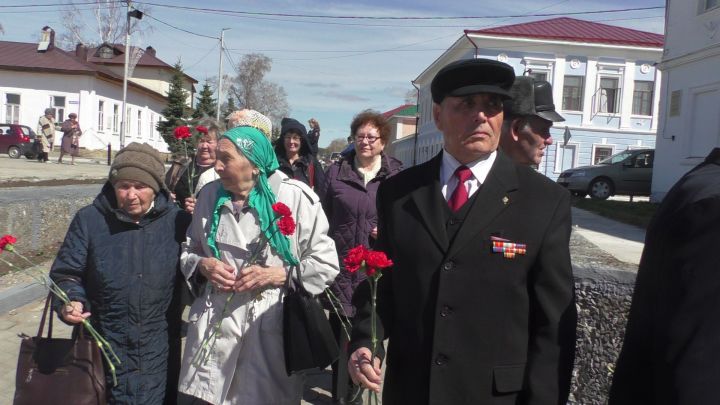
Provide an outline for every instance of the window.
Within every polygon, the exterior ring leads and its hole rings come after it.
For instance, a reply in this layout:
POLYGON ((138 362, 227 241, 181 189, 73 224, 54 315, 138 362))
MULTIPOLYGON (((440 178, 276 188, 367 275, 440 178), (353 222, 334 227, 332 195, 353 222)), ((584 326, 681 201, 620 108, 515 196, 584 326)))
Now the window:
POLYGON ((536 72, 531 70, 529 73, 529 76, 534 78, 537 81, 547 81, 548 76, 548 72, 546 71, 538 71, 536 72))
POLYGON ((654 152, 643 152, 633 157, 631 161, 631 167, 636 168, 653 168, 654 152))
POLYGON ((6 122, 8 123, 19 124, 20 116, 19 118, 20 104, 20 94, 12 94, 8 93, 6 96, 6 122))
POLYGON ((56 122, 63 122, 65 119, 64 113, 65 111, 65 103, 66 97, 62 96, 51 96, 51 105, 55 112, 55 116, 56 122))
POLYGON ((577 144, 568 144, 564 146, 557 144, 555 159, 555 172, 559 173, 563 171, 574 167, 576 160, 577 144))
POLYGON ((138 111, 137 114, 137 136, 140 137, 142 136, 142 111, 138 111))
POLYGON ((112 125, 112 131, 113 133, 117 133, 120 131, 118 130, 119 124, 119 105, 115 104, 113 106, 113 115, 112 120, 113 118, 112 125))
POLYGON ((125 134, 128 135, 130 134, 130 124, 131 112, 131 108, 127 106, 124 122, 123 122, 125 134))
POLYGON ((98 103, 98 119, 97 123, 98 131, 103 131, 104 125, 104 101, 100 100, 98 103))
POLYGON ((704 0, 704 10, 702 11, 706 11, 714 8, 720 5, 720 0, 704 0))
POLYGON ((613 152, 613 147, 609 146, 594 146, 593 151, 593 165, 597 165, 601 161, 611 156, 613 152))
POLYGON ((633 95, 633 101, 632 114, 639 115, 650 116, 652 112, 652 108, 653 90, 654 82, 650 81, 635 81, 635 85, 633 95))
POLYGON ((606 113, 619 113, 619 99, 620 91, 618 78, 603 77, 600 79, 599 100, 599 112, 606 113))
POLYGON ((149 137, 151 140, 154 136, 155 124, 155 115, 151 113, 150 112, 149 129, 149 137))
POLYGON ((565 76, 564 80, 563 91, 562 106, 563 110, 576 111, 582 111, 583 98, 584 78, 583 76, 565 76))

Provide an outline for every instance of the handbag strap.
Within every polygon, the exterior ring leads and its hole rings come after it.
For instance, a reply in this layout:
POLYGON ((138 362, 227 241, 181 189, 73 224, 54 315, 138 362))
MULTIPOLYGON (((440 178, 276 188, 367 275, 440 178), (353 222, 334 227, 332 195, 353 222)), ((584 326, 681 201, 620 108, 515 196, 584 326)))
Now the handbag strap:
MULTIPOLYGON (((40 323, 37 335, 38 338, 41 338, 44 330, 44 327, 48 312, 50 307, 50 303, 52 299, 52 294, 53 293, 49 292, 45 302, 45 304, 40 323)), ((48 337, 49 338, 53 337, 52 336, 53 322, 53 318, 54 317, 50 316, 49 320, 48 337)))
POLYGON ((308 294, 303 285, 300 271, 298 265, 294 266, 297 279, 297 282, 292 282, 292 268, 288 272, 285 288, 289 291, 291 286, 293 289, 298 290, 306 294, 308 294))

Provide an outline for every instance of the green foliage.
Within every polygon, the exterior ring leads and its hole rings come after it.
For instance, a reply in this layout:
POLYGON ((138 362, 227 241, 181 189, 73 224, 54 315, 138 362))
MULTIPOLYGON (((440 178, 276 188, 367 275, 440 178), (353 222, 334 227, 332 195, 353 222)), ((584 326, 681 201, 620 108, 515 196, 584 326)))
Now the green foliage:
POLYGON ((217 105, 213 97, 214 93, 210 86, 208 82, 206 81, 203 86, 202 90, 200 91, 198 101, 195 110, 193 114, 193 118, 197 119, 205 117, 214 118, 216 114, 216 107, 217 105))
POLYGON ((237 110, 238 110, 233 97, 229 97, 223 111, 221 113, 221 121, 223 121, 224 123, 225 118, 233 112, 237 110))
POLYGON ((593 212, 599 215, 624 223, 640 227, 646 229, 658 206, 656 204, 648 202, 634 202, 606 200, 595 200, 588 198, 581 198, 583 199, 573 198, 573 206, 578 208, 593 212))
POLYGON ((181 142, 174 138, 173 133, 174 129, 179 126, 186 125, 187 121, 191 116, 192 110, 186 103, 188 95, 187 91, 183 87, 183 72, 181 63, 179 60, 174 66, 174 70, 167 96, 168 100, 167 106, 162 112, 162 116, 167 120, 160 120, 157 125, 157 129, 161 134, 168 145, 169 149, 172 153, 184 152, 183 146, 181 142))

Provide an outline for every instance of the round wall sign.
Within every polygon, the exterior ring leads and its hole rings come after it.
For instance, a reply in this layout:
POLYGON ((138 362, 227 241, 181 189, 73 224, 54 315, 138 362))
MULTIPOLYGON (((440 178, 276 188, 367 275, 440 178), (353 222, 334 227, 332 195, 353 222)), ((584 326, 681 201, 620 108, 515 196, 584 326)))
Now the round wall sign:
POLYGON ((650 65, 648 64, 642 64, 640 67, 640 72, 644 74, 649 72, 650 70, 650 65))
POLYGON ((501 53, 497 55, 497 60, 501 62, 505 63, 509 60, 508 55, 504 53, 501 53))
POLYGON ((573 69, 577 69, 580 65, 580 61, 577 59, 572 59, 570 62, 570 67, 573 69))

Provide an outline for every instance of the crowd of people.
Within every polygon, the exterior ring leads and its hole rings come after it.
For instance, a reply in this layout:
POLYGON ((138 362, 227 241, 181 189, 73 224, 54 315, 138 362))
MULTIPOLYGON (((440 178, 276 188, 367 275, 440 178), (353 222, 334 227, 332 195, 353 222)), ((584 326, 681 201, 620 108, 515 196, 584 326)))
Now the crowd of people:
MULTIPOLYGON (((548 128, 563 118, 555 111, 550 83, 526 77, 516 78, 512 66, 492 60, 472 59, 452 63, 439 70, 431 84, 433 120, 444 137, 444 149, 431 161, 409 168, 384 152, 391 135, 386 117, 372 109, 359 112, 350 123, 349 148, 325 170, 317 158, 320 123, 310 118, 310 131, 297 119, 283 118, 279 138, 273 145, 271 120, 255 110, 239 110, 228 116, 225 124, 204 120, 194 156, 185 164, 166 173, 159 153, 147 144, 131 143, 117 154, 102 192, 74 218, 49 275, 69 296, 72 304, 54 306, 61 319, 74 325, 88 318, 118 353, 117 385, 108 380, 109 404, 298 404, 301 399, 304 374, 286 372, 283 348, 283 300, 290 281, 302 284, 307 293, 336 298, 326 305, 341 356, 332 366, 332 397, 336 404, 363 403, 358 390, 382 391, 385 404, 566 404, 575 353, 576 312, 570 250, 570 193, 534 170, 552 139, 548 128), (358 245, 386 253, 393 263, 373 292, 363 273, 347 268, 342 259, 358 245), (282 232, 274 217, 275 203, 283 203, 297 225, 293 232, 282 232), (204 337, 216 331, 218 335, 205 363, 194 361, 204 349, 204 337), (181 314, 189 306, 185 347, 181 354, 181 314), (373 353, 374 337, 388 343, 373 353)), ((713 386, 714 378, 673 380, 672 364, 663 364, 662 373, 652 371, 650 355, 664 359, 661 348, 646 344, 655 330, 650 318, 657 286, 651 282, 639 287, 631 316, 631 332, 619 366, 612 404, 699 403, 713 386), (670 392, 665 403, 653 399, 661 381, 670 392), (697 392, 677 396, 684 380, 697 392), (632 381, 642 378, 645 385, 633 386, 632 381)), ((647 248, 671 252, 673 229, 656 220, 662 237, 647 248)), ((71 156, 78 126, 64 123, 63 151, 71 156)), ((693 245, 693 252, 715 242, 708 229, 700 246, 693 245)), ((703 217, 697 210, 686 213, 702 227, 703 217)), ((717 216, 716 198, 702 211, 717 216)), ((709 343, 704 341, 691 348, 698 357, 709 343)), ((691 254, 671 258, 679 267, 691 254)), ((698 359, 681 364, 688 369, 703 362, 698 359)), ((718 165, 718 150, 705 165, 718 165)), ((41 129, 54 123, 47 113, 41 129)), ((652 271, 641 263, 641 277, 652 271)), ((649 252, 643 261, 659 260, 649 252)))

